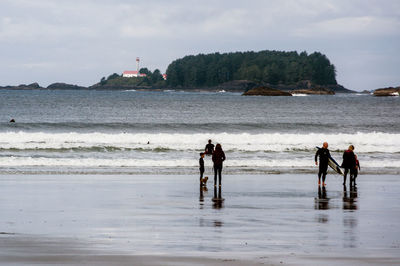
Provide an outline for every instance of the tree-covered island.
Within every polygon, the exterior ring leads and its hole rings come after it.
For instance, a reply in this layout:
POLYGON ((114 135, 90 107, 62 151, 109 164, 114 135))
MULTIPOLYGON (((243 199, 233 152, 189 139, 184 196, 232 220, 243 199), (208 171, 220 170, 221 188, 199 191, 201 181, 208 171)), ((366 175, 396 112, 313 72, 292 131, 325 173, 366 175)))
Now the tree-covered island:
MULTIPOLYGON (((246 52, 219 53, 190 55, 173 61, 167 68, 165 77, 157 68, 153 72, 146 68, 142 68, 138 71, 126 71, 135 72, 135 76, 128 76, 116 73, 103 78, 97 83, 88 87, 84 87, 62 83, 55 83, 48 86, 49 89, 103 89, 107 90, 120 89, 138 89, 142 90, 157 89, 204 90, 227 90, 244 92, 257 87, 264 87, 297 93, 320 94, 334 94, 334 92, 352 92, 337 83, 335 67, 325 55, 319 52, 308 54, 304 52, 299 53, 295 51, 288 52, 282 51, 271 51, 266 50, 257 52, 250 51, 246 52)), ((43 89, 37 83, 27 85, 2 87, 7 89, 43 89)))
POLYGON ((105 77, 91 88, 112 88, 134 86, 140 89, 153 88, 151 89, 166 88, 190 90, 212 90, 221 89, 228 90, 245 91, 258 86, 263 86, 288 91, 299 90, 303 93, 318 94, 321 90, 334 95, 333 91, 348 92, 345 88, 337 84, 335 67, 326 56, 318 52, 310 54, 303 52, 266 51, 254 52, 246 52, 201 54, 188 56, 176 60, 169 64, 166 72, 167 78, 164 82, 159 69, 152 72, 147 69, 141 69, 139 73, 147 75, 144 77, 127 78, 116 74, 111 75, 106 79, 105 77))
POLYGON ((259 84, 284 85, 293 85, 304 80, 308 80, 317 85, 337 85, 335 67, 326 56, 318 52, 315 52, 309 55, 305 52, 298 53, 296 52, 271 51, 262 51, 258 52, 246 52, 202 54, 194 56, 186 56, 180 59, 173 61, 168 67, 166 73, 168 78, 167 85, 174 87, 180 86, 185 87, 210 87, 236 80, 245 80, 252 81, 259 84))

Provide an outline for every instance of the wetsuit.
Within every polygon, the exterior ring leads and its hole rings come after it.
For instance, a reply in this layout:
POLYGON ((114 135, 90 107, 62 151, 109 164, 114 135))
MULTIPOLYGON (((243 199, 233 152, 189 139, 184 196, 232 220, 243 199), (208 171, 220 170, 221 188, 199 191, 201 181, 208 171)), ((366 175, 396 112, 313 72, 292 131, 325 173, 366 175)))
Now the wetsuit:
POLYGON ((356 166, 356 161, 354 152, 351 150, 346 150, 343 154, 343 161, 341 167, 344 168, 344 178, 343 185, 347 184, 346 183, 347 174, 350 172, 350 185, 351 187, 352 183, 356 166))
POLYGON ((214 163, 214 186, 216 186, 217 182, 217 173, 219 177, 219 186, 221 186, 223 162, 226 158, 224 153, 222 149, 220 150, 216 150, 214 151, 212 156, 212 160, 214 163))
POLYGON ((199 160, 199 164, 200 168, 199 166, 200 174, 200 183, 201 181, 202 180, 205 169, 204 166, 204 161, 202 157, 201 156, 199 160))
POLYGON ((322 175, 322 182, 325 183, 326 176, 327 172, 328 165, 328 161, 331 156, 329 150, 324 148, 319 148, 315 155, 315 162, 317 162, 317 158, 319 155, 319 168, 318 177, 320 181, 321 177, 322 175))
POLYGON ((206 145, 205 148, 205 153, 208 155, 212 155, 214 151, 214 144, 210 143, 206 145))

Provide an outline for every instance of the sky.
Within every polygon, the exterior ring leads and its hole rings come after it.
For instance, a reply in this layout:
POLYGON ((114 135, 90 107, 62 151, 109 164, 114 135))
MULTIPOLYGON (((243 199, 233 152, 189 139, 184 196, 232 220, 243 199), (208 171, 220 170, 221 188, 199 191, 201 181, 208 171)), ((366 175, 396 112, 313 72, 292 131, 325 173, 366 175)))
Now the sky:
POLYGON ((37 82, 44 87, 52 83, 59 82, 88 86, 113 73, 136 69, 135 57, 140 57, 140 65, 151 70, 160 69, 163 73, 171 62, 186 55, 194 55, 202 53, 273 50, 306 52, 310 53, 317 51, 325 54, 336 67, 338 83, 349 89, 360 91, 400 85, 400 0, 252 0, 246 1, 224 0, 201 1, 185 0, 148 0, 144 1, 108 0, 0 0, 0 86, 26 84, 37 82))

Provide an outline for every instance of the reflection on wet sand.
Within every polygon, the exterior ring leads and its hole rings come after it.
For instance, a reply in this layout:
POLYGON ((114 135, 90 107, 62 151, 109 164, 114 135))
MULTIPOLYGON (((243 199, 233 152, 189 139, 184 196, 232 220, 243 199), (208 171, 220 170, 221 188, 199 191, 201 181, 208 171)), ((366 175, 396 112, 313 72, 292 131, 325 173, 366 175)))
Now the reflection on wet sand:
POLYGON ((199 226, 202 227, 221 227, 225 224, 220 220, 209 220, 204 218, 200 218, 199 221, 199 226))
POLYGON ((215 220, 214 222, 214 226, 217 227, 222 227, 223 226, 223 222, 218 220, 215 220))
POLYGON ((343 247, 348 248, 353 248, 357 247, 357 234, 356 230, 358 223, 357 216, 353 212, 358 209, 357 201, 358 195, 356 186, 350 186, 350 191, 348 191, 346 186, 343 186, 343 208, 344 212, 343 219, 343 228, 344 226, 343 235, 343 247))
POLYGON ((315 209, 318 210, 325 210, 329 209, 329 200, 331 200, 327 197, 327 193, 326 188, 324 185, 321 190, 321 186, 318 186, 318 198, 315 198, 315 209))
POLYGON ((218 188, 218 195, 217 192, 217 188, 218 187, 214 186, 214 196, 212 200, 213 202, 213 208, 215 209, 219 209, 223 208, 223 204, 224 200, 222 197, 222 190, 220 185, 218 188))
POLYGON ((200 196, 199 197, 200 209, 203 209, 204 205, 204 193, 207 193, 208 191, 207 187, 201 184, 200 185, 200 194, 199 192, 200 196))
POLYGON ((343 209, 346 210, 357 210, 358 208, 357 203, 357 199, 358 195, 357 192, 357 188, 356 186, 352 186, 350 187, 350 191, 347 191, 347 187, 345 186, 343 186, 343 209))

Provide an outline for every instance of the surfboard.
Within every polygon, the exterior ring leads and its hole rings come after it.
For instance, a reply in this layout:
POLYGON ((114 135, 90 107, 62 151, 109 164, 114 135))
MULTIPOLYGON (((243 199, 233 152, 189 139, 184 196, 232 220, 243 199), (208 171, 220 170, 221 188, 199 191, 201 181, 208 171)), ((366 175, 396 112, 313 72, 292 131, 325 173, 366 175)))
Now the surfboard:
MULTIPOLYGON (((343 175, 343 173, 338 163, 331 157, 329 157, 328 161, 328 165, 337 173, 341 175, 343 175)), ((316 147, 317 149, 321 149, 320 147, 316 147)))

